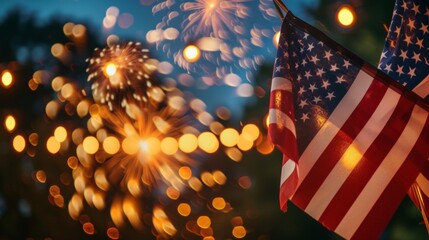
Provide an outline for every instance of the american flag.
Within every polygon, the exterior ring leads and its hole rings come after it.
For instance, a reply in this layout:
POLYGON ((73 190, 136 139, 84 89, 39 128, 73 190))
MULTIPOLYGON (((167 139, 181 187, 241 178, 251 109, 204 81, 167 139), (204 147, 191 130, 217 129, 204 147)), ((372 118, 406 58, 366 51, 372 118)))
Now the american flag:
MULTIPOLYGON (((397 0, 395 6, 391 23, 387 37, 385 46, 379 64, 379 68, 387 74, 420 96, 428 100, 429 90, 429 0, 412 0, 405 1, 401 0, 397 0)), ((410 190, 409 195, 416 205, 427 216, 429 216, 429 161, 416 181, 416 188, 410 190)))
POLYGON ((319 31, 294 16, 289 12, 285 17, 283 24, 273 72, 269 111, 270 121, 269 132, 273 142, 283 154, 280 189, 280 206, 285 211, 288 199, 300 208, 327 227, 347 239, 375 239, 379 236, 410 187, 417 177, 429 155, 427 149, 429 142, 428 106, 423 103, 423 99, 405 88, 336 43, 319 31))

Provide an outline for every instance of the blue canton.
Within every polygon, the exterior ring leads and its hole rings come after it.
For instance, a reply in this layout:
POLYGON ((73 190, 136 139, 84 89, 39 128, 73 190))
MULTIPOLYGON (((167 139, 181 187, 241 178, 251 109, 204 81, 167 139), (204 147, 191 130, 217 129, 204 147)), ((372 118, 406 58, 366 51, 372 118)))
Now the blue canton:
POLYGON ((378 68, 383 71, 391 77, 407 87, 408 89, 412 89, 420 83, 429 73, 429 0, 415 0, 411 1, 407 0, 405 1, 397 1, 395 7, 389 32, 387 36, 386 43, 380 61, 378 68))

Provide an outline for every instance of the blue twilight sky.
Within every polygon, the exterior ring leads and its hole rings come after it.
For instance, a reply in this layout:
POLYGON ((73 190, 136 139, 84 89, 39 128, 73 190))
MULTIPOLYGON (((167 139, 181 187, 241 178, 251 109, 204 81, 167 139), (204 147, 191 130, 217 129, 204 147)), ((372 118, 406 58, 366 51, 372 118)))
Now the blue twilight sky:
MULTIPOLYGON (((164 0, 0 0, 0 22, 9 10, 18 8, 29 14, 34 14, 39 24, 43 24, 49 21, 53 17, 59 17, 65 21, 71 21, 75 23, 82 23, 87 24, 90 29, 95 31, 101 43, 109 34, 114 34, 125 40, 135 40, 144 42, 148 31, 154 30, 156 27, 169 12, 166 10, 153 14, 151 9, 155 4, 165 2, 164 0), (132 25, 126 28, 120 28, 117 23, 112 29, 106 30, 103 26, 103 19, 106 15, 106 10, 113 6, 119 8, 119 14, 130 14, 133 18, 132 25)), ((239 119, 243 106, 253 98, 236 97, 235 87, 223 86, 214 86, 203 90, 197 90, 193 93, 198 97, 202 98, 208 105, 209 110, 213 110, 217 107, 221 106, 225 106, 232 109, 234 119, 239 119), (219 97, 220 92, 223 97, 219 97)), ((244 3, 250 10, 252 14, 249 18, 249 26, 244 27, 251 27, 256 24, 261 28, 271 29, 273 31, 280 28, 281 22, 277 17, 272 17, 268 19, 264 19, 262 14, 253 14, 259 13, 258 4, 263 1, 270 6, 270 0, 250 0, 244 3)), ((318 3, 318 0, 284 0, 288 7, 298 16, 306 20, 311 22, 311 20, 305 12, 304 7, 311 7, 318 3)), ((272 63, 275 55, 275 47, 273 46, 271 37, 264 39, 264 48, 259 48, 251 49, 251 54, 264 56, 264 61, 268 64, 272 63)), ((151 49, 154 56, 164 61, 167 61, 173 64, 174 60, 164 54, 166 53, 155 49, 151 49)), ((241 77, 242 81, 251 81, 246 79, 246 72, 237 67, 233 72, 241 77)), ((178 73, 187 71, 175 65, 175 70, 172 74, 178 73)), ((189 72, 197 81, 199 80, 198 71, 193 72, 189 72)), ((177 5, 183 2, 191 2, 191 0, 173 0, 177 5)))

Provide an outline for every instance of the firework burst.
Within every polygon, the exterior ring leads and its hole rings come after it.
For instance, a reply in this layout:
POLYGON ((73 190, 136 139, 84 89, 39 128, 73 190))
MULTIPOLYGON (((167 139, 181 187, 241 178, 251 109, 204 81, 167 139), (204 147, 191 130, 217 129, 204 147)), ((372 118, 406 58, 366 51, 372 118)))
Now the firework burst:
POLYGON ((157 61, 149 57, 149 50, 142 48, 140 43, 131 42, 121 45, 114 45, 101 49, 96 49, 93 57, 87 60, 89 63, 87 70, 88 74, 88 81, 93 82, 91 87, 94 100, 101 103, 107 103, 111 111, 118 103, 123 107, 129 102, 148 102, 151 97, 152 89, 157 84, 153 81, 152 74, 157 68, 157 61))
POLYGON ((191 37, 200 35, 204 35, 208 36, 212 35, 216 38, 225 39, 230 38, 232 33, 236 32, 236 24, 240 24, 243 20, 249 16, 249 11, 244 2, 248 2, 248 0, 199 0, 191 2, 186 2, 181 5, 181 10, 185 12, 189 12, 188 18, 184 22, 184 31, 189 33, 191 37))
POLYGON ((198 0, 196 1, 185 1, 179 4, 172 1, 164 1, 155 5, 152 10, 153 14, 165 13, 162 21, 157 24, 156 29, 148 32, 146 38, 149 43, 155 43, 158 48, 162 50, 182 68, 190 72, 214 79, 213 84, 223 84, 225 76, 231 73, 246 71, 247 81, 252 81, 252 74, 262 63, 267 52, 272 46, 267 46, 265 43, 270 41, 276 30, 275 28, 264 28, 261 23, 252 19, 272 20, 272 13, 265 0, 258 3, 246 0, 198 0), (188 61, 184 49, 191 44, 195 45, 201 52, 201 57, 197 60, 188 61), (260 18, 250 18, 256 14, 260 14, 260 18), (178 38, 182 42, 176 41, 178 38))

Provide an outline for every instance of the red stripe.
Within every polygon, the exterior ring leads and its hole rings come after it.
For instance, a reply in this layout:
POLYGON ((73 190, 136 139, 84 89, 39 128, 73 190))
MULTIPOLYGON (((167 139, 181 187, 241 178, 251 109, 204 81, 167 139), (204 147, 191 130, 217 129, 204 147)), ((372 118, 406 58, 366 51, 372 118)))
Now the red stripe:
POLYGON ((295 161, 299 158, 298 157, 296 141, 294 134, 286 128, 284 128, 280 129, 275 126, 271 126, 276 124, 270 124, 269 131, 269 133, 271 140, 282 153, 286 155, 291 159, 295 161))
POLYGON ((293 202, 303 209, 305 209, 321 185, 337 163, 341 157, 367 122, 382 99, 387 89, 386 85, 376 81, 373 81, 368 91, 356 108, 346 121, 341 129, 329 144, 301 184, 298 188, 293 198, 293 202))
MULTIPOLYGON (((294 194, 296 187, 298 183, 298 173, 296 167, 293 172, 289 177, 280 187, 280 194, 279 198, 280 202, 280 206, 283 211, 287 211, 287 203, 289 198, 294 194)), ((283 164, 289 159, 288 157, 284 155, 283 158, 283 164)))
POLYGON ((407 98, 401 97, 398 103, 397 107, 381 132, 366 152, 360 162, 356 166, 342 186, 340 188, 323 213, 320 218, 319 221, 333 229, 335 229, 341 221, 344 216, 347 212, 380 164, 393 146, 405 127, 411 115, 410 109, 412 109, 415 103, 410 102, 407 98))
MULTIPOLYGON (((269 126, 269 135, 272 143, 276 145, 279 150, 283 153, 288 155, 290 159, 297 160, 297 148, 295 135, 288 129, 283 126, 281 129, 277 123, 271 123, 269 126)), ((293 121, 294 119, 293 107, 292 102, 293 102, 292 95, 290 92, 282 90, 272 90, 270 98, 270 109, 275 109, 279 110, 290 117, 293 121)))
POLYGON ((272 108, 277 109, 281 111, 289 116, 293 116, 293 97, 291 92, 283 90, 272 90, 270 96, 270 103, 269 107, 272 108))
POLYGON ((353 236, 352 239, 377 239, 397 208, 413 182, 417 177, 427 160, 429 155, 429 151, 427 151, 427 146, 429 142, 429 136, 427 133, 429 129, 428 119, 413 149, 394 177, 384 191, 353 236))

